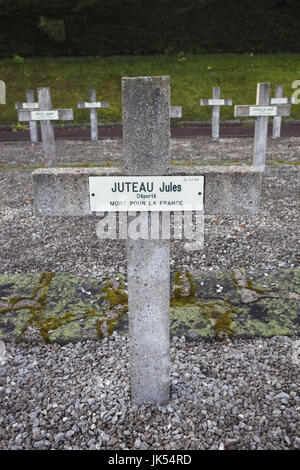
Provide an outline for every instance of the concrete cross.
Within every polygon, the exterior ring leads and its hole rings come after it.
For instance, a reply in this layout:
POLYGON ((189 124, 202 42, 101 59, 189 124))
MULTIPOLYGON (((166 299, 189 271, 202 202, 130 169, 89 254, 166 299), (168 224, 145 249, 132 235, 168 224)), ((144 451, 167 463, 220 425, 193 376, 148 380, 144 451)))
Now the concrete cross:
POLYGON ((40 121, 41 125, 41 132, 43 145, 44 159, 46 167, 56 167, 56 158, 54 134, 53 121, 56 120, 73 120, 73 109, 64 109, 52 110, 50 91, 50 88, 38 88, 38 111, 34 111, 21 109, 18 110, 18 117, 20 122, 29 121, 40 121))
MULTIPOLYGON (((18 102, 15 103, 15 107, 17 110, 22 109, 24 109, 30 111, 35 111, 39 109, 39 104, 36 102, 34 102, 34 91, 32 90, 26 90, 26 95, 27 101, 26 103, 18 102)), ((29 121, 30 135, 30 139, 32 143, 37 143, 38 141, 38 137, 37 122, 35 121, 29 121)))
MULTIPOLYGON (((272 105, 278 105, 295 104, 295 98, 291 97, 292 98, 284 98, 283 95, 283 85, 277 85, 275 88, 275 98, 271 98, 270 103, 272 105)), ((274 116, 273 119, 273 136, 272 134, 273 139, 275 139, 280 138, 281 130, 281 116, 274 116)))
POLYGON ((232 99, 220 99, 220 87, 213 87, 213 98, 211 99, 201 99, 200 101, 200 105, 203 106, 212 106, 212 138, 214 139, 218 139, 219 137, 219 126, 220 110, 220 106, 232 106, 232 99))
POLYGON ((102 108, 107 108, 109 107, 109 103, 104 101, 102 102, 97 102, 96 99, 96 90, 94 89, 90 89, 89 92, 90 101, 88 102, 79 102, 78 104, 78 108, 81 109, 90 109, 90 113, 91 133, 91 140, 96 141, 98 140, 98 126, 97 113, 97 109, 102 108))
MULTIPOLYGON (((257 212, 259 204, 261 181, 261 172, 255 168, 234 166, 228 167, 171 166, 169 157, 170 105, 170 77, 161 77, 122 78, 123 112, 123 167, 73 168, 38 169, 33 174, 33 179, 35 198, 35 211, 37 216, 86 216, 97 215, 97 203, 94 209, 94 200, 95 194, 92 183, 96 181, 96 190, 100 199, 112 201, 112 191, 116 191, 116 186, 128 185, 134 187, 131 196, 145 193, 134 192, 138 181, 142 179, 145 192, 146 181, 153 182, 158 178, 170 181, 174 180, 171 186, 175 189, 175 180, 179 178, 189 188, 195 187, 194 197, 198 198, 203 190, 205 213, 217 215, 234 214, 253 214, 257 212), (204 187, 196 182, 204 179, 205 183, 204 187), (104 189, 109 187, 106 181, 110 181, 111 190, 104 189)), ((169 320, 170 298, 170 240, 162 237, 139 239, 130 236, 128 220, 127 247, 127 260, 131 393, 132 401, 137 404, 155 403, 160 404, 167 403, 170 396, 170 335, 169 320)), ((155 209, 149 214, 147 207, 145 211, 149 232, 155 219, 163 215, 155 209)), ((176 198, 181 193, 173 192, 172 198, 176 198)), ((153 195, 149 187, 147 196, 153 195)), ((162 196, 157 190, 157 199, 162 196)), ((119 211, 119 216, 127 213, 119 211)), ((163 199, 167 198, 167 194, 163 194, 163 199)), ((127 220, 132 216, 129 212, 127 220)))
POLYGON ((268 121, 268 116, 290 116, 290 105, 270 105, 270 84, 266 83, 257 83, 256 105, 239 105, 234 107, 234 117, 256 117, 254 143, 254 151, 252 163, 254 167, 258 168, 263 172, 265 168, 265 164, 267 143, 268 121))
POLYGON ((6 104, 6 86, 4 81, 0 80, 0 104, 6 104))

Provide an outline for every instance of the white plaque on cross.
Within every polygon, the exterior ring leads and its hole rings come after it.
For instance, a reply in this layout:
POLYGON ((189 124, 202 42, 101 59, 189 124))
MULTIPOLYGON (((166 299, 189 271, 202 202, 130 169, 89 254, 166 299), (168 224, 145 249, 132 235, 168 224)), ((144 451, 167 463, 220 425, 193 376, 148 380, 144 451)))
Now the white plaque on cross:
POLYGON ((135 177, 89 177, 90 197, 90 207, 92 212, 121 211, 168 211, 191 210, 191 208, 199 211, 203 211, 203 194, 204 176, 144 176, 146 177, 139 176, 135 177))

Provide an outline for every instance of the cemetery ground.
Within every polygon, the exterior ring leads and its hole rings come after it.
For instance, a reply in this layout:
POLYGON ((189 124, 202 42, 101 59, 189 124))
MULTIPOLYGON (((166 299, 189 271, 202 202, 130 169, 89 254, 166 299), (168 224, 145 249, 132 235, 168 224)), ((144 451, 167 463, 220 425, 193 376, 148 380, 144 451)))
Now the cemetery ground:
MULTIPOLYGON (((171 301, 171 397, 168 406, 133 406, 130 401, 127 328, 126 254, 124 241, 102 241, 96 235, 97 218, 70 217, 44 218, 34 216, 31 171, 43 163, 42 145, 27 142, 1 143, 0 164, 0 229, 1 263, 0 286, 1 338, 6 344, 6 355, 0 367, 0 449, 151 449, 164 450, 213 449, 294 449, 300 446, 297 430, 299 415, 299 257, 299 171, 300 137, 283 138, 276 141, 269 139, 266 172, 263 179, 260 209, 258 215, 217 217, 205 216, 205 246, 203 250, 186 252, 183 241, 171 241, 172 296, 171 301)), ((250 163, 253 139, 224 139, 214 142, 207 136, 190 139, 171 139, 170 155, 172 165, 250 163)), ((56 141, 58 166, 119 165, 122 154, 122 141, 118 138, 97 141, 56 141)))
MULTIPOLYGON (((85 110, 77 109, 77 102, 87 100, 89 89, 96 89, 98 100, 109 101, 109 108, 99 112, 99 122, 106 123, 120 122, 122 114, 120 80, 125 76, 169 75, 171 79, 171 98, 173 106, 182 106, 182 121, 211 121, 211 108, 199 106, 200 98, 211 97, 212 86, 220 86, 222 97, 233 98, 233 105, 255 103, 256 83, 272 83, 271 96, 274 96, 275 84, 282 84, 284 88, 284 96, 290 96, 294 90, 291 86, 293 82, 300 79, 300 54, 253 55, 250 51, 249 54, 205 54, 193 55, 181 53, 176 55, 138 56, 128 56, 64 58, 22 58, 18 56, 6 59, 0 59, 0 79, 7 83, 7 105, 0 108, 0 126, 10 126, 14 129, 23 128, 24 124, 18 124, 14 103, 25 101, 25 89, 35 89, 41 86, 50 87, 53 107, 74 108, 74 124, 87 123, 87 114, 85 110)), ((221 120, 233 120, 233 107, 225 106, 221 111, 221 120)), ((291 119, 300 119, 300 106, 292 106, 291 119)))

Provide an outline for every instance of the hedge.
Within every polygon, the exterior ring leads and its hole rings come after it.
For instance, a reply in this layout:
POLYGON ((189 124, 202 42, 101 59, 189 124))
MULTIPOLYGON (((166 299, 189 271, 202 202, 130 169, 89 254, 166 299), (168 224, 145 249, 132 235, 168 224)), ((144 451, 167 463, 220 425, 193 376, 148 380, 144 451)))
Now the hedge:
POLYGON ((0 0, 0 57, 25 56, 64 56, 130 54, 184 53, 225 52, 239 53, 248 52, 259 53, 300 52, 299 20, 300 16, 300 0, 294 0, 62 0, 0 0))

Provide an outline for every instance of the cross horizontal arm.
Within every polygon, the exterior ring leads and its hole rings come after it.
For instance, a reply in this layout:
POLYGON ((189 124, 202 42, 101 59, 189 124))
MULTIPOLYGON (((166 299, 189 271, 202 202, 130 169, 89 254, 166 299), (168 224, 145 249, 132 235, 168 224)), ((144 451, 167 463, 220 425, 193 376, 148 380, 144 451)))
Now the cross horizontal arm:
MULTIPOLYGON (((54 120, 73 120, 73 110, 71 109, 60 109, 58 110, 53 110, 39 111, 42 113, 55 113, 59 114, 55 118, 54 120)), ((20 122, 34 120, 40 120, 42 119, 37 119, 32 116, 31 111, 22 109, 18 109, 18 118, 20 122)), ((43 120, 47 120, 47 117, 46 119, 43 120)))
POLYGON ((245 117, 268 116, 289 116, 290 114, 291 106, 289 105, 265 106, 249 105, 237 105, 234 109, 234 117, 245 117))
MULTIPOLYGON (((204 208, 205 214, 219 215, 234 214, 253 214, 257 213, 259 205, 261 181, 262 175, 258 169, 247 167, 236 166, 228 168, 215 166, 203 167, 176 167, 170 169, 169 176, 176 175, 204 175, 204 208)), ((37 215, 48 216, 85 216, 94 215, 90 211, 89 188, 89 176, 120 176, 124 174, 121 168, 99 168, 47 168, 39 169, 33 172, 33 178, 35 197, 35 210, 37 215)))
POLYGON ((109 107, 109 103, 105 101, 100 101, 102 102, 79 102, 78 105, 78 109, 84 109, 101 108, 107 108, 109 107))
POLYGON ((201 99, 200 101, 200 105, 205 106, 214 106, 212 105, 224 106, 222 105, 232 106, 232 99, 201 99))

